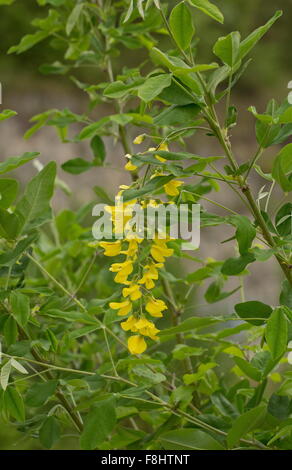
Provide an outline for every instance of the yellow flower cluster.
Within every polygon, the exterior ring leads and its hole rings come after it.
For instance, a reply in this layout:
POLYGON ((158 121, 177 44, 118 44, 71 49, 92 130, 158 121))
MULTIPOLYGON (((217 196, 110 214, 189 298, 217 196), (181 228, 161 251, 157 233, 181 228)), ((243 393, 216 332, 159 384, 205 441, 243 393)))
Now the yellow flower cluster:
MULTIPOLYGON (((128 349, 133 354, 141 354, 147 349, 145 337, 155 341, 158 337, 159 330, 151 318, 159 318, 163 316, 162 312, 168 308, 162 299, 156 299, 151 292, 159 278, 159 269, 163 268, 166 258, 172 255, 174 251, 167 246, 168 239, 155 238, 151 240, 146 240, 139 238, 138 234, 127 236, 127 224, 132 215, 132 209, 136 200, 113 207, 107 206, 106 210, 111 214, 115 234, 123 234, 124 239, 107 242, 98 243, 104 250, 104 256, 114 257, 124 255, 125 257, 122 261, 113 263, 109 270, 115 274, 114 281, 123 285, 121 301, 109 303, 111 309, 116 310, 119 316, 127 316, 126 320, 121 322, 121 326, 124 331, 134 333, 128 339, 128 349), (142 260, 147 260, 143 264, 139 257, 140 249, 143 254, 142 260)), ((173 180, 163 186, 165 193, 170 196, 177 196, 182 182, 173 180)), ((125 155, 128 159, 125 169, 129 171, 134 171, 138 168, 131 161, 131 155, 125 155)), ((159 205, 156 200, 139 200, 142 207, 146 208, 148 204, 155 206, 159 205)), ((144 139, 143 134, 135 139, 134 143, 139 144, 144 139)), ((163 143, 157 148, 161 150, 168 150, 167 145, 163 143)), ((118 196, 122 195, 123 191, 128 186, 121 186, 118 196)), ((161 162, 165 161, 164 157, 154 156, 161 162)), ((148 150, 157 150, 152 148, 148 150)))
POLYGON ((145 241, 145 248, 149 250, 149 254, 147 262, 142 268, 138 261, 138 257, 139 245, 144 241, 141 239, 135 239, 129 240, 125 239, 112 242, 100 242, 100 246, 104 249, 104 255, 114 257, 120 255, 126 255, 124 261, 112 264, 110 268, 111 272, 115 273, 114 281, 125 286, 122 289, 122 299, 118 302, 110 302, 109 307, 117 311, 118 316, 129 316, 126 320, 121 322, 121 326, 124 331, 129 331, 136 334, 128 338, 128 349, 133 354, 139 354, 145 352, 147 345, 144 336, 154 340, 158 339, 159 330, 151 320, 147 316, 155 318, 160 318, 163 316, 162 312, 168 308, 162 299, 156 299, 150 292, 155 286, 155 281, 159 279, 159 274, 158 270, 163 267, 166 257, 171 256, 174 250, 167 248, 167 241, 157 239, 145 241))

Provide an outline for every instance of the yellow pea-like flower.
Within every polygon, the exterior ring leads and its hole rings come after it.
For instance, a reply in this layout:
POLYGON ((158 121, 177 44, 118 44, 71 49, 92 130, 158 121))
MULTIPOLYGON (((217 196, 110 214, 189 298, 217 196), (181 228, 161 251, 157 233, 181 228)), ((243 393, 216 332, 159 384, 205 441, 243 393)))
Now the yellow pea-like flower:
POLYGON ((126 321, 122 322, 121 321, 121 326, 124 331, 128 331, 131 330, 132 332, 136 332, 137 330, 137 328, 135 326, 137 322, 137 320, 132 314, 126 321))
POLYGON ((100 242, 99 245, 105 250, 104 253, 105 256, 117 256, 121 251, 121 242, 122 241, 118 240, 114 242, 100 242))
POLYGON ((132 238, 126 241, 128 241, 128 249, 124 251, 120 252, 122 253, 133 258, 136 254, 138 250, 138 246, 143 240, 144 239, 132 238))
POLYGON ((151 298, 146 304, 145 308, 146 310, 151 316, 156 317, 161 317, 163 316, 161 312, 167 309, 167 307, 164 301, 163 300, 151 298))
POLYGON ((145 318, 141 318, 135 323, 134 328, 135 330, 132 329, 132 332, 137 331, 144 336, 147 336, 154 340, 158 340, 157 334, 160 330, 157 329, 154 324, 145 318))
POLYGON ((146 289, 148 289, 149 290, 154 288, 155 286, 155 284, 153 280, 149 274, 150 273, 145 273, 142 277, 138 282, 140 284, 145 284, 146 289))
POLYGON ((145 284, 146 289, 151 289, 155 287, 154 279, 155 280, 157 280, 159 276, 157 267, 158 268, 164 267, 162 263, 152 263, 150 264, 145 266, 145 271, 142 277, 138 282, 140 284, 145 284))
POLYGON ((128 161, 124 167, 125 170, 130 171, 135 171, 138 167, 131 163, 131 161, 128 161))
POLYGON ((128 338, 128 348, 131 354, 141 354, 147 349, 147 345, 143 337, 139 335, 135 335, 128 338))
POLYGON ((160 330, 153 326, 152 328, 148 327, 146 327, 142 329, 138 330, 140 331, 138 332, 144 336, 146 336, 155 341, 156 341, 159 339, 157 335, 158 334, 160 330))
POLYGON ((114 272, 118 272, 114 279, 116 283, 125 283, 127 280, 129 275, 132 273, 133 269, 133 260, 129 260, 122 263, 115 263, 110 267, 110 271, 114 272))
POLYGON ((129 274, 128 274, 125 272, 119 271, 121 272, 118 272, 114 279, 115 282, 119 284, 125 284, 127 283, 129 274))
POLYGON ((138 329, 136 330, 140 330, 144 328, 150 328, 154 327, 154 324, 145 318, 140 318, 140 319, 136 321, 135 326, 138 329))
POLYGON ((128 300, 126 300, 122 302, 111 302, 108 306, 114 310, 118 310, 118 314, 119 316, 123 316, 129 314, 132 310, 132 303, 128 300))
MULTIPOLYGON (((137 169, 137 165, 136 167, 135 165, 131 163, 131 158, 132 158, 130 154, 126 154, 125 156, 128 160, 128 161, 124 167, 126 170, 130 171, 134 171, 137 169)), ((122 187, 121 189, 123 189, 122 187)))
POLYGON ((150 252, 153 258, 157 261, 161 263, 164 263, 166 257, 172 256, 173 252, 173 249, 169 249, 166 244, 165 240, 155 240, 151 248, 150 252))
POLYGON ((124 287, 122 293, 123 293, 123 297, 127 297, 129 296, 132 301, 139 300, 137 299, 141 298, 142 294, 140 290, 140 286, 137 284, 133 284, 129 287, 124 287))
POLYGON ((129 274, 132 272, 133 268, 133 264, 132 260, 126 260, 126 261, 119 263, 115 263, 111 265, 110 270, 112 272, 116 272, 125 271, 129 273, 129 274))
POLYGON ((164 185, 164 190, 167 195, 171 196, 175 196, 179 195, 179 191, 178 189, 183 183, 182 181, 176 180, 172 180, 170 181, 164 185))
POLYGON ((146 136, 144 135, 146 134, 141 134, 137 136, 136 137, 133 141, 133 143, 137 145, 141 144, 144 140, 146 136))

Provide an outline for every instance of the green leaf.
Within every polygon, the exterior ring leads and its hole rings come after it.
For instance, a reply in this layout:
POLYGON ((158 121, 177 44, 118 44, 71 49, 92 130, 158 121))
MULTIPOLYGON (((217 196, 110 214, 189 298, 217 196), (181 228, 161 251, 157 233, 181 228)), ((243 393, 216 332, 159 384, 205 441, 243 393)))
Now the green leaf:
POLYGON ((83 450, 93 450, 106 439, 114 427, 116 423, 117 417, 116 418, 115 397, 110 397, 106 399, 96 402, 96 403, 87 416, 85 422, 84 429, 81 435, 80 445, 83 450))
POLYGON ((12 316, 8 316, 10 317, 6 320, 4 327, 4 336, 6 341, 8 345, 11 345, 15 343, 16 342, 18 333, 17 326, 16 322, 12 316))
MULTIPOLYGON (((149 156, 149 155, 153 156, 157 155, 164 158, 166 160, 172 161, 191 160, 206 160, 204 159, 208 157, 200 157, 197 155, 187 152, 175 152, 160 150, 157 150, 153 151, 147 151, 142 154, 135 154, 131 156, 134 158, 141 159, 143 162, 143 158, 149 156)), ((154 158, 153 163, 155 160, 154 158)), ((148 160, 151 161, 152 163, 152 160, 148 160)), ((160 161, 159 164, 161 163, 160 161)))
POLYGON ((275 180, 279 183, 283 190, 283 191, 288 192, 292 190, 292 182, 289 176, 292 171, 292 143, 287 145, 283 148, 281 150, 277 155, 273 165, 272 175, 275 180))
POLYGON ((162 92, 163 89, 171 85, 171 74, 162 74, 158 75, 146 79, 146 80, 138 89, 138 97, 147 103, 151 101, 162 92))
POLYGON ((195 116, 199 113, 201 109, 198 105, 194 104, 190 104, 182 106, 171 106, 163 111, 154 118, 154 124, 160 126, 166 126, 185 125, 193 123, 195 116))
POLYGON ((261 405, 248 411, 236 419, 232 426, 232 427, 228 433, 227 438, 228 447, 231 448, 235 446, 245 435, 254 430, 260 428, 263 423, 265 419, 266 413, 266 405, 261 405))
POLYGON ((200 268, 194 272, 187 275, 186 280, 191 283, 196 282, 200 282, 208 278, 212 275, 212 270, 209 266, 205 266, 202 268, 200 268))
POLYGON ((17 195, 18 189, 19 186, 17 181, 13 179, 0 179, 0 208, 5 209, 9 208, 15 199, 17 195))
POLYGON ((283 282, 282 286, 282 290, 280 296, 280 304, 288 307, 292 310, 292 288, 288 280, 286 278, 283 282))
POLYGON ((186 50, 189 46, 191 42, 194 32, 195 32, 194 27, 192 20, 192 16, 187 6, 183 0, 182 2, 175 6, 171 12, 169 19, 169 24, 173 35, 177 43, 181 49, 186 50))
POLYGON ((124 202, 126 202, 140 197, 146 194, 152 194, 159 189, 168 182, 173 179, 173 178, 172 174, 171 176, 157 176, 148 181, 142 188, 138 189, 128 189, 124 191, 123 192, 123 198, 124 202))
POLYGON ((83 3, 78 3, 80 4, 76 4, 69 16, 66 25, 66 34, 69 36, 76 25, 78 21, 84 5, 83 3))
POLYGON ((222 280, 223 279, 219 278, 210 284, 204 296, 207 302, 209 303, 213 303, 218 302, 234 294, 239 288, 239 287, 236 288, 231 291, 226 292, 222 292, 222 280))
POLYGON ((213 324, 217 323, 219 320, 215 318, 201 317, 193 317, 195 318, 190 318, 182 322, 180 325, 166 329, 160 331, 159 335, 160 337, 164 336, 168 336, 183 332, 187 332, 192 330, 197 329, 203 328, 213 324))
POLYGON ((102 187, 98 186, 94 186, 93 189, 94 192, 101 202, 106 203, 104 204, 114 205, 114 201, 113 200, 102 187))
POLYGON ((24 231, 33 227, 41 225, 51 218, 50 200, 53 194, 56 174, 56 162, 51 162, 31 180, 26 187, 23 198, 19 201, 16 207, 16 215, 20 218, 21 224, 20 229, 20 233, 23 233, 24 231))
POLYGON ((238 243, 239 249, 240 254, 243 255, 247 252, 252 245, 252 243, 256 235, 256 229, 252 224, 248 217, 244 216, 234 215, 236 216, 231 216, 229 220, 232 225, 236 226, 237 230, 235 235, 238 243))
POLYGON ((269 101, 264 114, 258 114, 253 106, 249 108, 249 109, 257 119, 256 126, 256 135, 257 141, 261 147, 266 148, 274 144, 280 138, 282 133, 281 126, 278 122, 279 121, 278 112, 279 114, 277 102, 273 99, 269 101))
POLYGON ((283 237, 288 237, 292 232, 292 202, 287 202, 289 203, 284 204, 278 211, 275 218, 275 222, 276 228, 279 234, 283 237))
POLYGON ((26 397, 25 401, 27 406, 32 407, 39 407, 46 403, 47 400, 54 394, 58 384, 58 380, 51 380, 44 383, 36 383, 29 388, 26 397))
POLYGON ((3 110, 0 114, 0 121, 2 121, 10 118, 18 114, 17 113, 17 112, 7 109, 5 110, 3 110))
POLYGON ((291 106, 285 110, 280 116, 279 122, 289 124, 287 123, 292 123, 292 106, 291 106))
POLYGON ((144 365, 138 365, 132 369, 132 371, 135 375, 141 379, 143 383, 152 384, 157 384, 166 381, 166 376, 158 372, 154 372, 144 365))
POLYGON ((268 440, 267 446, 271 446, 274 442, 282 438, 289 438, 290 434, 291 436, 292 428, 292 424, 288 424, 287 426, 283 426, 279 431, 275 433, 269 441, 268 440))
POLYGON ((244 374, 245 374, 250 378, 258 382, 261 380, 262 376, 261 372, 255 367, 247 361, 239 357, 233 357, 234 361, 244 374))
POLYGON ((25 419, 25 410, 23 401, 21 396, 17 390, 11 386, 9 386, 6 390, 4 394, 4 405, 8 413, 18 421, 23 422, 25 419))
MULTIPOLYGON (((276 366, 277 362, 274 361, 269 351, 260 351, 254 355, 251 361, 251 364, 261 372, 262 376, 262 378, 266 378, 273 368, 276 366)), ((263 382, 261 379, 261 384, 262 386, 263 382)))
POLYGON ((240 45, 239 56, 240 59, 243 59, 257 43, 271 27, 275 22, 278 18, 282 16, 282 11, 278 10, 274 15, 266 24, 260 27, 250 34, 247 38, 242 41, 240 45))
POLYGON ((7 251, 0 255, 0 266, 3 265, 13 265, 18 258, 22 255, 33 242, 35 242, 38 237, 38 233, 37 232, 33 232, 32 234, 23 239, 17 244, 15 248, 11 250, 7 250, 7 251))
POLYGON ((9 48, 8 53, 9 54, 16 52, 18 54, 22 53, 33 47, 33 46, 42 41, 50 35, 50 31, 37 31, 36 33, 32 34, 25 35, 21 40, 19 44, 11 47, 9 48))
POLYGON ((185 384, 189 385, 193 383, 195 383, 199 381, 205 377, 207 372, 210 371, 215 368, 218 364, 214 362, 208 362, 206 363, 202 363, 200 364, 196 373, 188 374, 184 374, 183 376, 183 380, 185 384))
POLYGON ((124 98, 126 95, 134 93, 135 94, 137 89, 142 83, 142 79, 140 79, 128 84, 126 84, 120 80, 114 82, 109 84, 104 90, 104 96, 114 99, 117 99, 124 98))
POLYGON ((283 420, 288 418, 290 414, 290 401, 289 397, 285 396, 278 395, 273 393, 270 398, 269 401, 267 411, 273 416, 280 420, 283 420))
POLYGON ((208 81, 208 90, 214 95, 219 84, 226 80, 230 74, 230 67, 226 65, 225 65, 221 67, 220 67, 211 74, 208 81))
POLYGON ((109 117, 105 117, 96 122, 95 122, 83 128, 80 133, 75 137, 76 141, 83 140, 91 138, 97 134, 99 129, 100 129, 106 124, 110 121, 109 117))
POLYGON ((278 359, 286 352, 288 339, 288 325, 286 317, 284 311, 284 309, 280 307, 275 309, 271 315, 267 323, 266 330, 266 338, 268 346, 274 359, 278 359))
POLYGON ((228 35, 224 37, 220 37, 215 44, 213 50, 214 54, 222 60, 222 62, 228 65, 232 68, 235 66, 238 61, 239 54, 240 36, 240 32, 233 32, 228 35))
POLYGON ((282 143, 288 139, 292 134, 292 123, 290 124, 286 124, 282 126, 278 126, 280 127, 278 134, 275 136, 274 137, 272 143, 273 145, 277 145, 282 143))
POLYGON ((46 418, 41 427, 39 431, 39 438, 41 443, 45 448, 50 449, 51 449, 56 442, 60 439, 60 429, 58 421, 54 416, 48 416, 50 417, 46 418))
POLYGON ((248 109, 248 111, 252 113, 254 117, 263 123, 269 124, 270 125, 275 123, 275 119, 272 115, 268 114, 267 113, 263 114, 258 113, 255 107, 256 106, 250 106, 248 109))
POLYGON ((130 18, 133 12, 134 6, 134 1, 132 0, 130 0, 130 4, 124 19, 123 22, 124 23, 126 23, 130 18))
POLYGON ((0 376, 0 384, 3 390, 5 391, 8 385, 12 365, 11 364, 11 360, 9 360, 2 366, 0 376))
POLYGON ((171 85, 163 90, 159 96, 158 99, 160 99, 169 103, 179 105, 184 105, 193 103, 193 99, 191 95, 185 91, 178 85, 176 83, 173 79, 171 85))
POLYGON ((17 322, 21 327, 25 327, 28 321, 30 314, 30 308, 29 297, 23 294, 18 291, 15 290, 11 292, 10 297, 10 302, 13 315, 17 322))
POLYGON ((106 156, 106 152, 104 143, 100 136, 97 135, 91 140, 90 144, 94 157, 94 165, 102 165, 104 161, 106 156))
POLYGON ((61 165, 62 169, 68 173, 73 174, 80 174, 87 171, 91 169, 93 165, 92 163, 87 161, 82 158, 76 158, 67 161, 63 164, 61 165))
POLYGON ((225 123, 225 127, 228 129, 233 127, 236 125, 238 112, 237 113, 237 108, 234 106, 229 106, 228 111, 228 112, 225 123))
POLYGON ((17 370, 19 372, 23 374, 28 374, 28 372, 16 359, 12 358, 11 360, 11 364, 13 368, 17 370))
POLYGON ((177 344, 174 349, 172 353, 173 357, 178 360, 183 360, 188 357, 193 356, 198 356, 202 355, 203 351, 203 349, 201 348, 188 346, 183 344, 177 344))
POLYGON ((88 324, 98 324, 95 319, 95 317, 84 312, 72 311, 64 311, 56 309, 49 309, 44 311, 42 310, 41 309, 40 314, 42 314, 50 316, 57 319, 63 319, 70 322, 74 321, 78 322, 77 321, 88 324))
POLYGON ((159 441, 162 445, 164 449, 169 450, 224 450, 223 446, 209 434, 200 430, 196 429, 188 428, 178 429, 164 433, 159 437, 159 441))
POLYGON ((15 156, 7 158, 5 161, 0 163, 0 174, 3 174, 11 171, 21 166, 35 158, 40 154, 37 152, 27 152, 20 156, 15 156))
POLYGON ((0 208, 0 236, 8 240, 12 240, 16 238, 18 231, 20 222, 18 216, 13 213, 11 213, 0 208))
MULTIPOLYGON (((150 55, 154 63, 161 65, 169 69, 173 74, 177 78, 184 84, 190 88, 194 94, 198 96, 197 100, 201 105, 202 101, 203 91, 197 76, 194 72, 195 68, 194 69, 188 66, 184 61, 179 58, 173 56, 169 56, 158 49, 154 47, 151 51, 150 55)), ((196 99, 195 95, 193 101, 195 101, 196 99)), ((213 67, 213 64, 210 66, 213 67)))
POLYGON ((215 5, 207 0, 189 0, 189 3, 193 6, 220 23, 224 23, 224 19, 223 15, 216 5, 215 5))
POLYGON ((235 310, 238 316, 244 320, 254 325, 258 326, 264 324, 266 320, 270 317, 273 311, 270 306, 258 301, 248 301, 235 305, 235 310), (255 317, 258 320, 254 320, 255 317), (259 319, 263 318, 263 320, 259 319))
POLYGON ((221 269, 222 274, 230 276, 233 275, 237 275, 241 273, 247 266, 249 264, 255 261, 256 257, 251 253, 247 253, 237 258, 228 258, 224 263, 221 269))
POLYGON ((233 419, 237 418, 239 413, 235 407, 228 399, 224 394, 218 391, 217 391, 210 396, 210 398, 215 407, 216 407, 223 416, 227 416, 232 418, 233 419))
MULTIPOLYGON (((43 64, 39 67, 39 71, 43 74, 45 75, 54 74, 58 74, 63 75, 67 74, 70 70, 70 66, 68 65, 66 65, 58 61, 54 61, 56 62, 48 64, 43 64)), ((27 138, 27 133, 26 136, 27 138)))
POLYGON ((234 327, 228 328, 226 328, 222 330, 218 333, 216 334, 216 338, 220 339, 228 337, 239 334, 240 333, 243 331, 250 329, 252 327, 248 324, 246 323, 244 324, 240 324, 234 327))

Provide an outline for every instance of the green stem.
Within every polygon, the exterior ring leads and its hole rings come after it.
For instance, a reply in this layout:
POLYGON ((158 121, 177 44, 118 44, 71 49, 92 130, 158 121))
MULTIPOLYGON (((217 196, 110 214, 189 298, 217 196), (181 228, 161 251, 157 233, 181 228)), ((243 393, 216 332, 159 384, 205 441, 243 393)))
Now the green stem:
MULTIPOLYGON (((269 230, 260 210, 248 186, 242 187, 242 189, 248 201, 253 214, 262 231, 263 235, 265 239, 272 248, 278 248, 269 230)), ((283 258, 279 254, 274 254, 284 274, 291 286, 292 286, 292 282, 291 269, 283 258)))
MULTIPOLYGON (((258 207, 249 187, 241 176, 238 180, 240 186, 243 194, 247 200, 251 211, 257 223, 261 229, 263 236, 271 248, 278 248, 271 234, 259 208, 258 207)), ((207 119, 210 125, 213 129, 217 136, 233 169, 236 170, 238 169, 238 164, 227 141, 227 137, 224 136, 221 128, 218 121, 217 121, 216 125, 211 121, 207 119)), ((291 286, 292 286, 292 282, 291 269, 283 258, 279 254, 274 254, 284 274, 291 286)))

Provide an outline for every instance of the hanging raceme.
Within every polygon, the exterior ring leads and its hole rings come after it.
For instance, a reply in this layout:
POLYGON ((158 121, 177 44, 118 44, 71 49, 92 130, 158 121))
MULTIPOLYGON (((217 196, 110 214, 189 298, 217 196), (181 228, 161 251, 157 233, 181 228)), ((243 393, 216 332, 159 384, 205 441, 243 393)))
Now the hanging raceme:
MULTIPOLYGON (((154 296, 152 292, 159 280, 159 271, 163 268, 167 258, 173 255, 173 249, 169 248, 168 243, 170 239, 166 233, 156 233, 153 239, 148 239, 140 233, 129 231, 127 226, 133 214, 134 207, 137 202, 145 209, 149 206, 158 207, 164 203, 160 200, 151 198, 135 199, 125 203, 119 200, 128 186, 122 185, 118 193, 115 206, 107 206, 106 210, 110 213, 115 235, 124 235, 121 240, 100 242, 99 244, 104 250, 104 256, 123 257, 121 261, 112 263, 109 270, 115 274, 114 281, 124 286, 121 292, 121 300, 117 302, 110 302, 109 307, 117 312, 117 316, 127 316, 127 320, 121 322, 121 327, 125 332, 136 333, 128 338, 128 349, 133 354, 141 354, 147 349, 147 343, 145 337, 155 341, 158 340, 159 330, 156 326, 154 320, 163 317, 163 312, 168 309, 165 301, 154 296)), ((165 195, 173 197, 179 195, 179 189, 183 182, 173 180, 163 186, 165 195)), ((127 154, 128 162, 124 168, 130 172, 138 169, 131 162, 131 155, 127 154)), ((163 143, 156 148, 150 148, 149 151, 168 150, 167 144, 163 143)), ((161 173, 159 167, 149 176, 149 180, 161 173)), ((143 141, 138 136, 133 142, 139 144, 143 141)), ((164 162, 165 158, 155 155, 158 161, 164 162)), ((174 201, 166 201, 170 203, 174 201)))

